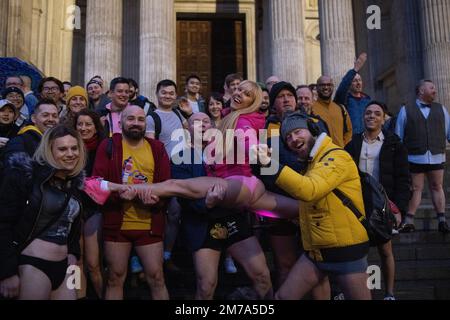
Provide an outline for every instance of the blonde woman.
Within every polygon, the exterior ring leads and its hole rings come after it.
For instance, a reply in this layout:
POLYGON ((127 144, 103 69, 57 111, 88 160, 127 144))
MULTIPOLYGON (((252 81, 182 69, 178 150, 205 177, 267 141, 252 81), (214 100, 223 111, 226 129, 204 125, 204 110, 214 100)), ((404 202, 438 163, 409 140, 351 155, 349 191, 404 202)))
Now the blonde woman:
POLYGON ((75 265, 80 255, 79 245, 81 225, 80 189, 83 184, 81 173, 85 165, 85 151, 82 139, 75 130, 62 126, 58 126, 46 131, 32 161, 26 154, 17 154, 10 159, 0 191, 0 205, 2 209, 0 215, 0 295, 6 298, 18 298, 24 300, 76 300, 76 292, 68 283, 68 266, 75 265))
POLYGON ((240 130, 246 134, 245 143, 245 160, 241 165, 235 158, 232 164, 224 160, 224 164, 214 164, 208 173, 209 177, 205 177, 183 180, 168 180, 158 184, 134 186, 130 188, 109 183, 110 191, 117 191, 122 192, 122 196, 128 198, 138 195, 142 201, 151 201, 152 197, 169 197, 174 196, 195 199, 204 198, 208 191, 218 187, 226 190, 225 195, 221 202, 221 206, 233 208, 240 207, 246 207, 262 215, 276 217, 278 212, 290 215, 298 215, 298 201, 272 193, 266 191, 263 183, 251 173, 249 150, 258 144, 257 134, 258 130, 264 128, 265 122, 264 115, 258 112, 262 101, 262 91, 256 83, 251 81, 243 81, 233 95, 231 101, 231 107, 221 124, 219 128, 224 136, 224 154, 229 155, 233 153, 235 146, 232 142, 242 140, 226 132, 240 130))

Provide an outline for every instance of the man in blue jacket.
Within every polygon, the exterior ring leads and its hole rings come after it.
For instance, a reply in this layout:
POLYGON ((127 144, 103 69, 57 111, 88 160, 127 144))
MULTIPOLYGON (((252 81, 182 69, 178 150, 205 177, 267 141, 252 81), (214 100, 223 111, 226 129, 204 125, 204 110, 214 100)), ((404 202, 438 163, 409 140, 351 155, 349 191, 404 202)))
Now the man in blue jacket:
POLYGON ((363 81, 359 72, 364 65, 367 59, 367 53, 362 53, 355 62, 355 66, 343 78, 334 98, 334 102, 345 106, 349 114, 352 124, 353 134, 361 134, 364 130, 364 123, 363 119, 364 111, 371 99, 367 94, 363 93, 363 81))

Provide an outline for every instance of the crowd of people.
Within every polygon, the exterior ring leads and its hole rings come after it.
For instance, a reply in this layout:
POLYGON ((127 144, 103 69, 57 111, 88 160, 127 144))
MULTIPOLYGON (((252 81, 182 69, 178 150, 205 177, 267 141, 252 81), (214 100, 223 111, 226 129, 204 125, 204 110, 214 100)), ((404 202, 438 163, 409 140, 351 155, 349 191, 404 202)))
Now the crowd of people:
MULTIPOLYGON (((140 94, 136 80, 119 77, 112 80, 107 88, 101 76, 94 76, 84 88, 52 77, 43 78, 35 94, 31 89, 31 78, 21 75, 7 75, 0 105, 0 296, 7 299, 82 299, 87 297, 86 289, 89 285, 95 293, 87 298, 123 300, 125 282, 129 271, 142 273, 154 300, 168 300, 170 295, 165 283, 165 273, 179 271, 171 255, 177 239, 192 256, 196 277, 195 299, 209 300, 214 298, 222 253, 226 258, 226 269, 235 273, 237 263, 247 274, 258 299, 301 299, 308 295, 317 300, 332 299, 332 285, 336 284, 346 299, 372 299, 367 284, 367 261, 370 245, 366 228, 333 191, 340 190, 360 212, 366 212, 359 172, 368 173, 384 187, 389 198, 402 212, 395 232, 415 232, 414 215, 420 205, 425 175, 428 181, 440 231, 445 234, 450 231, 445 216, 445 195, 443 189, 446 142, 450 140, 450 117, 447 109, 436 101, 436 88, 432 80, 421 80, 416 87, 416 104, 402 106, 397 116, 393 116, 383 102, 373 100, 363 92, 363 80, 360 73, 368 57, 363 52, 343 79, 336 92, 332 77, 322 75, 314 85, 300 84, 296 87, 273 75, 262 84, 245 79, 239 74, 230 74, 224 80, 224 93, 201 94, 202 80, 196 75, 187 76, 182 97, 174 80, 163 80, 158 83, 155 104, 140 94), (255 231, 261 224, 265 225, 274 260, 275 276, 272 280, 265 255, 255 231), (69 266, 79 266, 83 284, 77 290, 67 285, 69 266)), ((395 300, 395 261, 391 240, 377 243, 385 285, 385 300, 395 300)))

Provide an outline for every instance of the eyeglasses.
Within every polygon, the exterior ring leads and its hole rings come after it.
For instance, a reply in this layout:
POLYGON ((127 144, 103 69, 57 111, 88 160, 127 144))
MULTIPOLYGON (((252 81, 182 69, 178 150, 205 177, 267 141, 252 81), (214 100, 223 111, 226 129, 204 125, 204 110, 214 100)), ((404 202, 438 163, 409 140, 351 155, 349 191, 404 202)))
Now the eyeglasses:
POLYGON ((56 92, 60 90, 60 88, 58 87, 43 87, 43 91, 46 92, 51 92, 49 91, 56 92))

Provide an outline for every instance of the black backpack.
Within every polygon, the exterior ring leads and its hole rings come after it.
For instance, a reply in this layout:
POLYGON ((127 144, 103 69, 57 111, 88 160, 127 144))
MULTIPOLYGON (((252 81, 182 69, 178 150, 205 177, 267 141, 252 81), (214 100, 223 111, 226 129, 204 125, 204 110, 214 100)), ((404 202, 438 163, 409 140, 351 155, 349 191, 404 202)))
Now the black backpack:
MULTIPOLYGON (((333 193, 341 200, 343 204, 351 210, 367 231, 371 245, 373 246, 386 243, 387 241, 391 240, 393 227, 396 221, 395 217, 391 211, 389 203, 389 199, 382 185, 369 174, 359 171, 363 198, 365 209, 365 216, 358 210, 351 200, 338 189, 333 190, 333 193)), ((337 150, 346 151, 343 149, 332 149, 325 154, 320 161, 321 161, 330 153, 337 150)))

